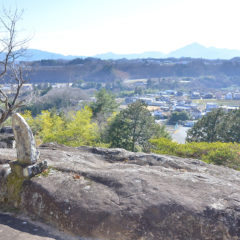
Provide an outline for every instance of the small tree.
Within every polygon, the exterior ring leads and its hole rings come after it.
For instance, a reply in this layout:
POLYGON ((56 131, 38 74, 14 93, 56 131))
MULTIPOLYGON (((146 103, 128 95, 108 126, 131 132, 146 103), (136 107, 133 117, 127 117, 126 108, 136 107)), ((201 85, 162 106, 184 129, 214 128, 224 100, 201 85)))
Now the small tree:
POLYGON ((222 117, 222 121, 218 124, 217 129, 219 134, 221 138, 220 141, 225 142, 235 142, 240 143, 240 110, 235 110, 227 113, 222 117))
MULTIPOLYGON (((226 113, 220 108, 215 110, 214 110, 201 118, 198 122, 196 122, 192 128, 188 131, 186 140, 189 142, 209 142, 224 141, 223 137, 227 131, 227 125, 223 126, 223 121, 225 119, 226 120, 226 113), (218 127, 221 126, 223 127, 218 127)), ((227 122, 228 121, 224 121, 226 124, 227 122)))
POLYGON ((17 62, 17 58, 22 55, 25 49, 25 45, 29 39, 19 40, 17 38, 17 33, 16 26, 22 15, 22 11, 14 10, 16 11, 11 11, 3 10, 3 14, 0 18, 0 27, 1 31, 0 44, 0 82, 6 82, 14 84, 15 88, 15 93, 11 97, 6 93, 2 87, 0 87, 0 127, 11 115, 15 111, 22 105, 23 101, 18 101, 19 94, 22 87, 25 81, 23 77, 23 68, 21 64, 17 62))
POLYGON ((104 89, 102 89, 96 93, 96 102, 92 102, 90 105, 90 108, 92 109, 93 115, 93 119, 94 117, 97 121, 100 127, 101 127, 105 124, 107 120, 112 114, 117 109, 118 105, 116 102, 114 95, 103 88, 104 89))
POLYGON ((176 111, 172 113, 169 119, 168 123, 171 124, 175 124, 179 121, 184 121, 189 119, 189 114, 185 111, 178 112, 176 111))
POLYGON ((163 128, 159 127, 155 123, 154 119, 148 109, 146 104, 141 101, 137 101, 129 105, 127 109, 122 110, 114 119, 111 123, 107 131, 107 139, 111 146, 112 147, 118 147, 123 148, 127 150, 133 151, 142 150, 147 151, 149 148, 149 139, 154 136, 158 137, 161 136, 167 136, 163 128))

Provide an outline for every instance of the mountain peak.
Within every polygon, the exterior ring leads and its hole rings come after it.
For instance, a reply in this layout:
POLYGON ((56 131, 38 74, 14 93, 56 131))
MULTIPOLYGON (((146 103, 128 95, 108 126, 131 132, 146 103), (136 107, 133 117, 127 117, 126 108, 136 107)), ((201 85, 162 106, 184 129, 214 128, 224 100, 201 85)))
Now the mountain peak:
POLYGON ((203 47, 206 48, 204 46, 196 42, 194 42, 185 46, 186 47, 203 47))
MULTIPOLYGON (((240 50, 235 50, 225 49, 213 47, 206 47, 196 42, 187 45, 183 47, 171 52, 168 54, 164 54, 160 52, 156 51, 150 51, 141 53, 125 54, 118 54, 111 52, 100 54, 95 55, 94 57, 102 59, 120 59, 124 58, 129 59, 152 58, 176 58, 187 57, 194 58, 217 59, 229 59, 240 56, 240 50)), ((35 61, 49 59, 60 59, 71 60, 77 58, 83 58, 83 56, 65 56, 57 53, 53 53, 45 51, 34 49, 28 49, 26 53, 26 57, 23 57, 19 60, 24 61, 35 61)))
POLYGON ((235 57, 240 56, 240 51, 238 50, 223 49, 219 48, 211 47, 206 47, 198 43, 194 42, 194 43, 187 45, 168 54, 167 57, 173 57, 177 58, 186 57, 196 58, 215 59, 230 59, 235 57))

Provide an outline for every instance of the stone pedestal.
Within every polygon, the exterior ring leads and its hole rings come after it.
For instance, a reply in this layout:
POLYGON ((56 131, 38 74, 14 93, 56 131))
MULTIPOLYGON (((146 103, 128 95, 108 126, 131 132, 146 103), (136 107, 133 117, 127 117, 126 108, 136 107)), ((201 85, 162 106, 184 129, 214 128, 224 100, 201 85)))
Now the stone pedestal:
POLYGON ((28 165, 20 163, 18 162, 20 161, 15 161, 10 163, 11 171, 14 174, 20 178, 29 178, 41 173, 42 172, 46 169, 47 169, 47 160, 36 163, 32 165, 28 165))

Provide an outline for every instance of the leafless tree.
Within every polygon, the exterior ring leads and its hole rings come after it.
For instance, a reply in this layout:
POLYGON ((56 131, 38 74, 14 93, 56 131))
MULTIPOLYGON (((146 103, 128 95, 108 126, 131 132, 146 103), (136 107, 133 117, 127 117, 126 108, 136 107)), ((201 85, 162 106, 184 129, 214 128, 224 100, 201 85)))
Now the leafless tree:
POLYGON ((20 41, 17 37, 17 25, 22 15, 23 11, 17 9, 13 11, 9 10, 4 10, 0 18, 0 83, 8 82, 15 85, 14 94, 8 95, 4 89, 0 86, 0 127, 11 115, 15 111, 22 105, 23 101, 18 100, 21 88, 25 82, 23 75, 23 67, 19 61, 18 63, 18 58, 23 55, 24 51, 26 48, 26 43, 30 40, 26 38, 20 41))

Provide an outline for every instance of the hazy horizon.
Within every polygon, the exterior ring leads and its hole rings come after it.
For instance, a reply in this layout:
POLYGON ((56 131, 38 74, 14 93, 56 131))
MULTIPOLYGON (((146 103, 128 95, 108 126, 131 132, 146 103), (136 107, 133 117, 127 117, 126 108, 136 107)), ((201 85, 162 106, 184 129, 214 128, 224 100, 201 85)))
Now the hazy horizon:
MULTIPOLYGON (((89 57, 104 54, 109 54, 126 55, 136 54, 153 53, 158 53, 156 52, 163 53, 165 55, 167 55, 175 51, 183 48, 186 47, 196 44, 209 49, 214 48, 218 49, 227 50, 240 51, 240 49, 221 48, 217 48, 214 46, 207 47, 200 43, 194 42, 187 45, 185 45, 181 47, 165 53, 162 51, 157 51, 151 50, 153 51, 136 52, 121 52, 123 53, 109 51, 107 52, 103 52, 91 55, 86 55, 86 57, 89 57)), ((42 49, 32 48, 29 49, 38 50, 51 53, 60 54, 65 56, 69 56, 73 55, 74 56, 79 56, 75 54, 63 54, 60 52, 55 52, 42 49)))
POLYGON ((86 1, 82 0, 44 0, 40 1, 18 0, 2 0, 2 6, 16 8, 25 10, 19 26, 20 34, 24 31, 33 37, 29 45, 29 48, 58 53, 65 55, 75 55, 90 56, 110 52, 118 54, 124 54, 141 53, 154 51, 161 52, 166 54, 177 49, 196 42, 206 47, 211 47, 240 50, 240 34, 237 30, 240 19, 238 12, 240 8, 240 2, 236 0, 222 0, 221 2, 216 0, 142 0, 90 0, 86 1))

